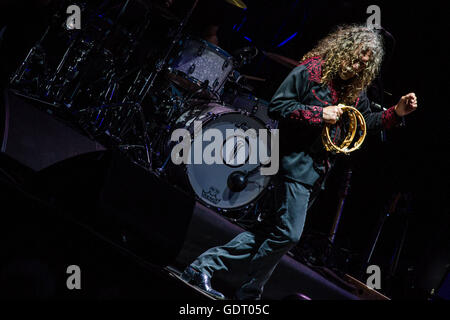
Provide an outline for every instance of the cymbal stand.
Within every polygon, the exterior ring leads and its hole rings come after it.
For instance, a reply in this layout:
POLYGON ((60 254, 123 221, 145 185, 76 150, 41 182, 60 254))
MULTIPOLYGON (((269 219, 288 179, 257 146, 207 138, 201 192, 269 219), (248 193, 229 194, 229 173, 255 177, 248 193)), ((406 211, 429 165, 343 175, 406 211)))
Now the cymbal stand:
MULTIPOLYGON (((139 89, 133 86, 129 90, 128 95, 123 100, 123 102, 130 102, 134 103, 134 108, 140 116, 140 121, 144 129, 143 133, 144 145, 146 155, 149 168, 147 169, 152 169, 152 159, 151 155, 153 151, 152 148, 152 142, 148 134, 146 121, 143 113, 142 104, 147 95, 153 87, 156 79, 166 65, 173 50, 181 38, 183 30, 197 5, 199 0, 195 0, 192 6, 182 21, 181 21, 168 49, 166 51, 162 59, 157 62, 153 70, 144 78, 142 87, 139 89), (133 94, 137 91, 137 94, 133 94)), ((135 79, 134 84, 138 85, 140 81, 140 75, 144 71, 141 69, 135 79)))
POLYGON ((397 204, 402 195, 401 192, 397 192, 394 196, 390 203, 389 207, 383 212, 378 221, 377 225, 375 229, 376 231, 373 237, 372 242, 368 251, 369 251, 360 271, 361 277, 366 275, 366 271, 367 267, 371 264, 372 257, 379 240, 382 231, 386 221, 390 215, 392 215, 396 210, 397 204))
POLYGON ((170 56, 175 46, 179 41, 181 39, 182 33, 193 12, 197 5, 199 0, 195 0, 192 7, 184 18, 180 23, 173 39, 163 58, 158 61, 155 68, 145 80, 144 84, 139 93, 139 97, 138 104, 142 103, 145 98, 150 90, 153 86, 155 80, 159 74, 164 68, 166 66, 170 56))
POLYGON ((344 178, 342 182, 341 187, 339 191, 339 199, 337 208, 332 227, 330 231, 327 239, 327 243, 325 251, 322 257, 322 260, 326 265, 331 263, 332 258, 335 245, 335 240, 337 232, 342 215, 343 210, 346 198, 348 195, 350 187, 350 183, 352 174, 352 169, 349 163, 344 171, 344 178))
POLYGON ((341 188, 340 193, 337 211, 334 220, 333 225, 330 231, 328 239, 330 244, 334 245, 336 233, 339 226, 339 224, 342 214, 345 201, 347 196, 349 192, 351 176, 352 176, 352 170, 350 167, 345 170, 344 176, 344 180, 342 184, 342 190, 341 188))

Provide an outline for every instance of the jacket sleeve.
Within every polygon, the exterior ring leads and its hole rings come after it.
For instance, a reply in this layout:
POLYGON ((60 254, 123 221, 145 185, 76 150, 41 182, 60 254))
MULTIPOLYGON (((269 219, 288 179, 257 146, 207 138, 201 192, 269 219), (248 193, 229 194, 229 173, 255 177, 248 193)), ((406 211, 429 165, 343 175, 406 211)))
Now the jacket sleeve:
POLYGON ((319 126, 323 125, 323 108, 319 106, 309 105, 303 104, 302 101, 309 87, 308 71, 304 65, 295 68, 286 78, 282 83, 274 95, 268 107, 269 116, 273 119, 278 120, 288 120, 298 122, 315 126, 319 126))
POLYGON ((400 124, 402 118, 396 114, 394 110, 394 106, 384 111, 376 112, 371 112, 370 107, 370 102, 365 92, 362 92, 357 102, 356 101, 357 109, 360 111, 364 118, 366 123, 367 129, 370 133, 374 133, 382 129, 390 129, 400 124))

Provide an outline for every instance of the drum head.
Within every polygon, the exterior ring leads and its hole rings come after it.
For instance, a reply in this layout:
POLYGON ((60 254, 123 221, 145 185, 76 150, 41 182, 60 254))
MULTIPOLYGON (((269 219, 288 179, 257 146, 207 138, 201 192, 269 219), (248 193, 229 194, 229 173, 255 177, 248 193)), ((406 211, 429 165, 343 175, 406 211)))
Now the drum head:
MULTIPOLYGON (((262 146, 262 142, 254 143, 259 140, 260 129, 267 130, 261 121, 232 109, 224 109, 222 105, 216 108, 207 108, 201 115, 208 115, 208 119, 202 121, 202 127, 203 139, 196 147, 192 141, 189 157, 191 164, 186 164, 186 171, 190 185, 200 201, 207 205, 218 208, 230 210, 239 209, 248 205, 254 201, 261 195, 268 185, 271 177, 262 175, 259 168, 261 164, 259 152, 259 148, 264 147, 270 157, 270 132, 266 131, 267 136, 266 143, 262 146), (228 182, 230 175, 237 171, 245 173, 252 172, 248 177, 248 182, 243 190, 235 192, 230 189, 228 182), (216 141, 215 136, 207 140, 206 132, 210 129, 215 129, 220 141, 216 141), (206 163, 205 154, 221 160, 211 164, 206 163), (227 137, 227 129, 235 130, 239 128, 243 131, 235 131, 237 135, 227 137), (199 164, 199 155, 196 151, 200 145, 203 152, 203 156, 199 164), (215 151, 219 152, 218 156, 215 151)), ((203 118, 199 116, 197 120, 203 118)))

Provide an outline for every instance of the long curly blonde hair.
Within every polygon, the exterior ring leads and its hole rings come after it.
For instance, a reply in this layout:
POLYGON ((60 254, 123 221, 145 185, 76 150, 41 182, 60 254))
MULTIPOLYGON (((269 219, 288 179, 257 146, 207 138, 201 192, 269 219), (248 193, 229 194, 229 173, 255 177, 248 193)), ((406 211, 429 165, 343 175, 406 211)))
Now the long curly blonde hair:
POLYGON ((328 85, 339 76, 342 62, 352 64, 359 60, 361 52, 371 51, 370 59, 367 64, 366 68, 351 79, 349 83, 343 87, 338 89, 339 98, 342 103, 349 104, 353 104, 356 100, 363 89, 367 87, 374 79, 377 75, 380 69, 384 53, 383 42, 382 36, 374 29, 359 25, 345 25, 343 26, 338 26, 336 30, 318 42, 318 44, 310 51, 304 55, 301 61, 304 61, 310 58, 319 56, 323 59, 322 70, 321 83, 328 85))

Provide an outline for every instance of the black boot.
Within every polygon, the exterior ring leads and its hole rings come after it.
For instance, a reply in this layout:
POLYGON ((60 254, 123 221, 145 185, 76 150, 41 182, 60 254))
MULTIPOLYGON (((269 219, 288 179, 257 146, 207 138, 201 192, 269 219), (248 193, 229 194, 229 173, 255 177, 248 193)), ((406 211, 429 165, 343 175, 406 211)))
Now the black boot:
POLYGON ((195 286, 210 295, 218 299, 225 299, 225 296, 221 293, 211 288, 210 277, 204 273, 200 272, 189 266, 188 266, 181 275, 181 279, 195 286))

